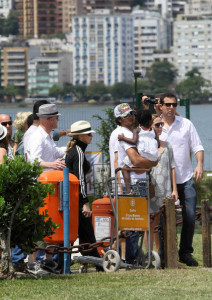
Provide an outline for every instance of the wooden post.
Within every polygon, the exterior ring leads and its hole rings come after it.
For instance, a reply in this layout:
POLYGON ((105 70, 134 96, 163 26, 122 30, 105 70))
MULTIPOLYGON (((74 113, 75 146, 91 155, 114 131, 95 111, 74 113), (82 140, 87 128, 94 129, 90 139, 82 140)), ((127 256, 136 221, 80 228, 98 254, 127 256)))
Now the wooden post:
POLYGON ((211 267, 211 242, 210 223, 210 210, 209 199, 207 199, 201 201, 201 209, 202 227, 202 237, 203 255, 203 266, 206 267, 211 267))
POLYGON ((169 268, 177 268, 178 265, 177 260, 178 257, 177 252, 177 244, 176 225, 176 221, 175 204, 175 200, 170 198, 164 198, 163 201, 165 205, 165 215, 164 242, 165 262, 166 267, 169 268))

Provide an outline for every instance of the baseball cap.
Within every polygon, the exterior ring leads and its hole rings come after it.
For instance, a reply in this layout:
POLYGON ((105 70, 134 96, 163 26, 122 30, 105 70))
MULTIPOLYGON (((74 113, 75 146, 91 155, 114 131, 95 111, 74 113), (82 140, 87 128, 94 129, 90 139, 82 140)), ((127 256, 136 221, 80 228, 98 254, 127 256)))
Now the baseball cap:
POLYGON ((132 111, 134 110, 128 105, 130 104, 124 103, 117 105, 114 110, 115 119, 116 118, 120 117, 124 117, 126 116, 132 111))

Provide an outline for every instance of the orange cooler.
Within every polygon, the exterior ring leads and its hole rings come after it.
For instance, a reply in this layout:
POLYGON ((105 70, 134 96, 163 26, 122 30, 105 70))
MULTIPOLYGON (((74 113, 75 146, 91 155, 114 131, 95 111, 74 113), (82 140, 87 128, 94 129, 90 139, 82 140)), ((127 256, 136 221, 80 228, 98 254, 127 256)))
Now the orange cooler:
MULTIPOLYGON (((48 214, 56 224, 60 224, 60 226, 50 238, 48 237, 44 238, 44 241, 50 243, 60 243, 60 244, 64 242, 63 227, 63 218, 62 203, 61 196, 63 191, 60 188, 60 184, 63 180, 63 171, 52 170, 44 172, 40 175, 39 180, 40 181, 45 184, 48 183, 52 183, 55 190, 55 194, 48 196, 44 199, 46 204, 45 203, 44 207, 39 208, 39 213, 42 214, 48 208, 48 214)), ((79 181, 75 175, 69 173, 69 184, 70 206, 69 216, 70 226, 70 243, 74 243, 77 238, 78 234, 78 222, 79 192, 78 194, 79 186, 79 181)))
MULTIPOLYGON (((111 236, 112 232, 112 228, 113 224, 114 216, 111 204, 109 197, 104 196, 102 199, 98 199, 92 202, 92 219, 95 235, 97 241, 99 241, 103 238, 110 236, 111 236)), ((99 247, 98 250, 101 256, 101 251, 102 247, 99 247)), ((113 201, 115 207, 115 202, 113 199, 113 201)), ((116 230, 114 233, 114 237, 116 235, 115 234, 116 230)))

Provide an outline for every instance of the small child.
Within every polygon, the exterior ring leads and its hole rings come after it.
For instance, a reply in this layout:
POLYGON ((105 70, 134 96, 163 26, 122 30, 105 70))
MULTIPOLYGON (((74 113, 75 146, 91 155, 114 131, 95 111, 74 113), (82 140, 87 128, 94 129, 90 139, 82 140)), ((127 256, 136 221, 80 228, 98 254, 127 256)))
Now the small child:
POLYGON ((19 112, 18 114, 17 112, 16 118, 13 123, 13 125, 16 129, 14 136, 13 153, 14 157, 15 156, 16 150, 19 144, 23 138, 24 134, 28 127, 27 122, 28 116, 32 114, 31 112, 19 112))
MULTIPOLYGON (((152 124, 152 115, 150 111, 148 110, 140 110, 137 114, 137 120, 139 124, 139 127, 135 128, 133 131, 133 139, 127 138, 123 135, 125 134, 118 135, 119 142, 120 141, 124 141, 128 143, 133 145, 137 145, 138 153, 143 157, 151 161, 156 161, 158 158, 158 141, 156 140, 156 136, 154 130, 151 128, 152 124)), ((123 175, 126 187, 126 194, 130 193, 130 175, 129 171, 125 170, 122 170, 123 175)), ((131 168, 135 167, 131 162, 128 156, 126 156, 124 160, 125 166, 126 167, 131 168)))

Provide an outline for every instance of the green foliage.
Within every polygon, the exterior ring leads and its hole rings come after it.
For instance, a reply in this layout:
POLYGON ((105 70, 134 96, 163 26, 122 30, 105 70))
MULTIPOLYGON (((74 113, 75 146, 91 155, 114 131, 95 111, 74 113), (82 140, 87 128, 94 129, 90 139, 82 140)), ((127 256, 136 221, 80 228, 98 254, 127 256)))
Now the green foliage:
POLYGON ((59 96, 63 95, 63 90, 59 85, 55 84, 49 89, 49 95, 50 97, 54 97, 58 98, 59 96))
POLYGON ((94 82, 92 83, 91 84, 91 85, 87 87, 87 93, 86 93, 89 99, 90 98, 95 98, 93 99, 98 100, 105 94, 107 94, 108 90, 108 89, 103 83, 99 82, 94 82))
POLYGON ((137 6, 141 6, 142 8, 143 4, 144 6, 145 0, 131 0, 130 3, 131 7, 137 6))
POLYGON ((18 12, 16 11, 11 11, 6 19, 0 19, 0 35, 8 36, 11 35, 18 35, 18 12))
POLYGON ((195 182, 195 187, 197 195, 197 204, 200 205, 201 205, 201 200, 206 199, 210 199, 210 205, 212 205, 212 179, 209 175, 209 178, 206 174, 206 172, 204 172, 204 176, 202 180, 199 182, 195 182))
POLYGON ((97 145, 101 151, 103 156, 103 160, 104 162, 108 162, 110 161, 109 152, 109 142, 110 136, 112 132, 117 126, 116 122, 115 121, 114 112, 112 108, 109 108, 102 110, 105 111, 106 115, 105 117, 102 117, 98 115, 94 115, 93 117, 98 119, 100 121, 100 125, 98 129, 96 130, 98 134, 102 137, 97 145))
POLYGON ((111 93, 114 99, 118 99, 129 98, 133 97, 133 88, 132 84, 129 84, 122 82, 118 83, 115 83, 111 88, 111 93))
POLYGON ((182 98, 185 97, 190 99, 196 102, 201 100, 202 99, 207 99, 210 95, 210 91, 206 88, 210 86, 210 85, 209 81, 203 78, 198 68, 193 68, 193 69, 189 71, 185 74, 187 78, 179 83, 176 87, 176 91, 182 98))
POLYGON ((42 169, 36 161, 33 165, 27 162, 24 162, 23 156, 16 156, 14 160, 6 161, 0 167, 0 226, 6 235, 10 226, 11 216, 14 209, 17 203, 21 203, 14 216, 11 231, 11 246, 18 245, 28 252, 34 247, 33 243, 43 239, 46 236, 51 235, 57 226, 49 217, 47 221, 43 219, 48 216, 46 210, 43 215, 39 215, 38 208, 44 206, 44 198, 49 194, 55 193, 50 184, 43 184, 38 181, 38 176, 42 173, 42 169))
POLYGON ((147 73, 147 77, 150 82, 151 82, 152 88, 152 92, 155 93, 160 93, 168 90, 171 89, 177 74, 177 71, 174 65, 165 60, 166 61, 161 61, 153 63, 149 69, 147 73))

